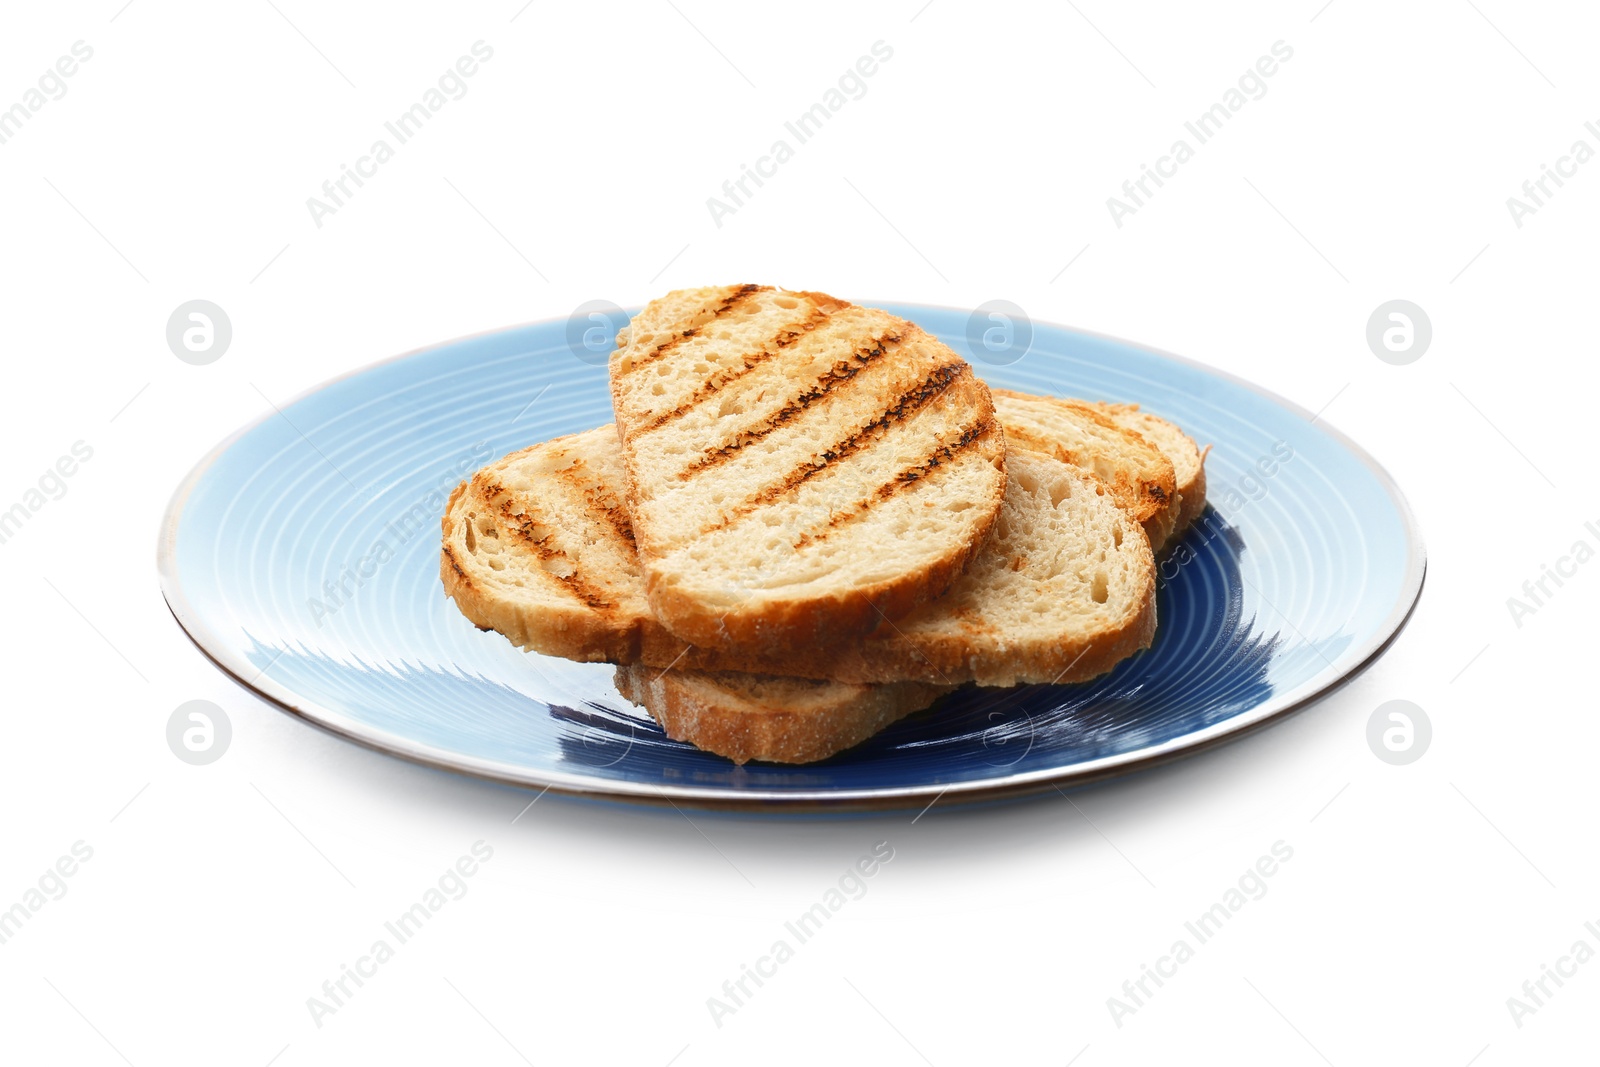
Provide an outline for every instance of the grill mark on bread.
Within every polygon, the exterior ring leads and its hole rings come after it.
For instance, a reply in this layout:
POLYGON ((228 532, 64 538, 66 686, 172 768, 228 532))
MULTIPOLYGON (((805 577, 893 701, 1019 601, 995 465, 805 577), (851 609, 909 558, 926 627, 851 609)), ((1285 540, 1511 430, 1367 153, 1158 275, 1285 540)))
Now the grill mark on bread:
POLYGON ((589 500, 589 494, 599 488, 603 488, 595 479, 589 476, 583 462, 580 460, 565 467, 550 470, 546 476, 575 495, 589 500))
POLYGON ((444 558, 455 573, 460 584, 463 588, 475 591, 476 587, 461 565, 454 553, 452 546, 446 541, 442 546, 444 558))
POLYGON ((961 434, 954 442, 940 445, 923 461, 902 471, 893 482, 878 489, 878 497, 885 499, 904 487, 925 477, 959 453, 965 451, 995 428, 997 420, 992 417, 987 417, 963 429, 961 434))
POLYGON ((498 499, 496 507, 503 527, 540 559, 542 570, 561 583, 571 595, 591 609, 603 615, 611 614, 617 608, 613 600, 596 589, 580 577, 578 565, 564 551, 552 543, 548 532, 542 537, 535 534, 534 527, 547 525, 526 509, 519 514, 514 509, 518 504, 516 497, 495 481, 485 479, 485 488, 491 491, 487 499, 492 503, 498 499), (563 562, 572 573, 566 575, 559 575, 542 564, 552 561, 563 562))
MULTIPOLYGON (((696 336, 706 323, 699 327, 692 327, 674 335, 654 348, 648 353, 635 358, 624 373, 631 373, 640 367, 652 363, 666 355, 684 341, 696 336)), ((768 291, 772 287, 747 284, 742 286, 733 294, 725 299, 710 312, 714 321, 723 317, 739 307, 751 296, 759 292, 768 291)))
POLYGON ((970 378, 972 372, 966 363, 957 361, 939 365, 910 390, 898 396, 892 405, 852 434, 735 507, 701 529, 702 536, 726 527, 743 516, 790 493, 838 460, 846 458, 887 434, 889 430, 929 405, 957 381, 970 378))
POLYGON ((825 398, 841 385, 851 380, 863 369, 877 359, 905 342, 906 334, 890 331, 875 338, 869 347, 859 348, 852 353, 853 367, 848 359, 838 361, 808 389, 771 416, 760 427, 739 432, 728 443, 705 450, 700 458, 684 469, 678 476, 680 480, 686 480, 705 470, 719 465, 733 458, 746 447, 759 442, 799 417, 815 403, 825 398))
POLYGON ((620 502, 614 500, 608 503, 591 500, 592 510, 603 516, 618 541, 624 543, 632 551, 635 544, 635 540, 628 514, 620 502))
POLYGON ((583 461, 579 460, 571 466, 552 471, 550 476, 584 501, 584 513, 604 519, 615 539, 624 545, 629 552, 634 551, 635 540, 630 521, 617 490, 587 469, 583 461))
MULTIPOLYGON (((626 546, 628 552, 634 552, 635 541, 629 517, 616 489, 589 470, 581 458, 569 466, 549 471, 545 476, 564 487, 575 496, 581 497, 584 503, 580 513, 604 519, 615 539, 626 546)), ((519 534, 529 532, 522 529, 523 519, 513 512, 520 505, 525 515, 530 513, 526 495, 512 490, 489 478, 481 478, 480 483, 485 496, 506 522, 517 526, 519 534)), ((526 522, 530 525, 538 521, 530 518, 526 522)))
POLYGON ((869 499, 859 501, 846 510, 831 513, 827 527, 815 533, 807 533, 796 541, 793 547, 797 550, 822 541, 838 529, 862 517, 875 505, 891 498, 903 489, 929 476, 958 454, 967 450, 997 428, 997 419, 987 418, 963 428, 956 440, 939 446, 925 459, 902 469, 894 478, 880 486, 869 499))
POLYGON ((677 407, 640 423, 629 431, 630 436, 653 431, 681 417, 730 384, 744 377, 792 345, 827 319, 829 313, 814 308, 804 319, 780 328, 778 334, 764 343, 761 348, 742 357, 738 367, 701 385, 691 396, 677 407))

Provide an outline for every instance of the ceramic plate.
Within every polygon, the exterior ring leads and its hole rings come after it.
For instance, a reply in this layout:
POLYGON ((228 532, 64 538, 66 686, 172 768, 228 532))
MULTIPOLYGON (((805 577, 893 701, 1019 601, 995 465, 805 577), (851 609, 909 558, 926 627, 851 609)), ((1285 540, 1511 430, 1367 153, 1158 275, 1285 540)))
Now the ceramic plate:
POLYGON ((438 574, 439 520, 448 490, 478 466, 528 444, 611 421, 603 349, 610 343, 606 319, 536 323, 440 345, 379 364, 321 386, 233 436, 203 460, 174 494, 162 531, 158 563, 172 613, 201 649, 236 680, 303 719, 373 748, 443 768, 532 787, 613 799, 752 808, 914 807, 1066 787, 1152 765, 1245 733, 1324 695, 1378 656, 1404 624, 1424 584, 1424 547, 1406 501, 1383 469, 1351 441, 1297 407, 1218 371, 1128 343, 1046 324, 1009 326, 962 310, 887 304, 967 356, 992 385, 1033 392, 1141 403, 1208 445, 1209 510, 1160 567, 1155 645, 1091 685, 962 691, 828 762, 800 767, 732 763, 671 740, 612 687, 612 668, 522 653, 497 634, 477 631, 443 594, 438 574))

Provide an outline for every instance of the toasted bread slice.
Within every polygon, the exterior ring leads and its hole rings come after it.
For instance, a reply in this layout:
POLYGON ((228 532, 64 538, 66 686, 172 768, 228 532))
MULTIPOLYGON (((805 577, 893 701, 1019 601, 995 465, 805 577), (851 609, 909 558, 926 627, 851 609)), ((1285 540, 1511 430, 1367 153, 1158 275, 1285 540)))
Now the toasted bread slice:
POLYGON ((1187 528, 1204 510, 1206 503, 1206 481, 1204 460, 1210 446, 1204 451, 1174 423, 1140 409, 1139 404, 1115 404, 1102 402, 1095 406, 1118 425, 1139 434, 1162 451, 1173 464, 1179 503, 1175 527, 1168 539, 1169 543, 1187 528))
MULTIPOLYGON (((1038 453, 1013 448, 1008 455, 1008 489, 1001 515, 983 551, 943 597, 861 640, 838 644, 821 653, 802 651, 764 659, 763 671, 866 682, 912 679, 949 684, 972 682, 992 686, 1083 681, 1096 677, 1151 643, 1156 627, 1153 553, 1140 527, 1096 478, 1080 468, 1038 453)), ((691 650, 684 663, 698 659, 699 650, 691 650)), ((709 657, 706 666, 728 666, 709 657)))
POLYGON ((753 760, 783 763, 809 763, 827 758, 864 741, 898 719, 929 706, 950 688, 916 682, 864 685, 740 673, 667 670, 634 665, 618 667, 614 681, 623 697, 646 708, 668 736, 741 763, 753 760))
MULTIPOLYGON (((798 763, 834 754, 828 746, 802 747, 798 741, 817 736, 815 732, 807 733, 805 716, 783 717, 768 711, 802 701, 807 709, 825 701, 832 712, 829 723, 860 725, 846 736, 888 724, 880 710, 885 702, 911 698, 898 688, 917 683, 891 683, 879 686, 857 686, 834 682, 806 682, 730 672, 659 671, 654 668, 628 667, 618 669, 619 687, 627 698, 646 707, 672 737, 724 755, 763 759, 778 758, 761 753, 781 750, 798 763), (622 682, 624 675, 656 681, 653 686, 622 682), (798 691, 795 686, 818 687, 798 691)), ((1179 506, 1177 524, 1167 544, 1171 544, 1205 508, 1204 452, 1173 423, 1130 405, 1100 403, 1095 406, 1119 425, 1155 444, 1173 462, 1179 506)))
POLYGON ((1044 452, 1070 464, 1088 469, 1104 482, 1117 501, 1141 524, 1157 552, 1166 543, 1177 523, 1179 511, 1174 466, 1155 443, 1118 424, 1109 412, 1086 402, 1019 393, 1007 390, 993 390, 994 401, 1010 442, 1044 452))
POLYGON ((1019 448, 1010 454, 1007 492, 993 532, 967 570, 943 597, 861 639, 802 646, 764 654, 687 645, 665 629, 650 611, 617 488, 621 478, 620 446, 609 426, 527 448, 486 467, 454 493, 443 521, 442 580, 464 614, 480 627, 496 629, 521 647, 574 659, 702 670, 728 670, 859 683, 919 681, 948 685, 1070 682, 1091 679, 1149 643, 1155 630, 1154 562, 1147 537, 1098 480, 1080 468, 1019 448))
POLYGON ((495 629, 520 647, 577 661, 652 662, 675 655, 685 646, 656 622, 649 606, 623 498, 622 463, 614 426, 554 439, 508 455, 481 469, 452 492, 443 520, 442 581, 464 615, 482 629, 495 629))
POLYGON ((1004 439, 986 387, 959 356, 910 321, 818 294, 747 285, 679 291, 649 304, 636 316, 609 363, 611 390, 622 447, 628 504, 648 601, 663 626, 696 645, 763 652, 857 636, 938 596, 957 578, 987 536, 1005 492, 1004 439))

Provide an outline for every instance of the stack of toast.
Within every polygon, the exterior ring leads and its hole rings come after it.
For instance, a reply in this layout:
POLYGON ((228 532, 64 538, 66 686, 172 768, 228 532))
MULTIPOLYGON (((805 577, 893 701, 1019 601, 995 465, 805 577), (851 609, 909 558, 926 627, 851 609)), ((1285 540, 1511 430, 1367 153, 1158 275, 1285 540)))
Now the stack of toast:
POLYGON ((620 334, 608 368, 616 423, 531 446, 488 465, 452 492, 443 521, 442 581, 464 616, 527 650, 588 662, 613 662, 620 694, 647 709, 669 736, 734 760, 806 763, 834 756, 960 686, 1082 682, 1149 646, 1155 631, 1155 558, 1205 507, 1204 453, 1177 426, 1137 407, 990 390, 958 355, 908 320, 817 293, 745 285, 677 291, 647 305, 620 334))

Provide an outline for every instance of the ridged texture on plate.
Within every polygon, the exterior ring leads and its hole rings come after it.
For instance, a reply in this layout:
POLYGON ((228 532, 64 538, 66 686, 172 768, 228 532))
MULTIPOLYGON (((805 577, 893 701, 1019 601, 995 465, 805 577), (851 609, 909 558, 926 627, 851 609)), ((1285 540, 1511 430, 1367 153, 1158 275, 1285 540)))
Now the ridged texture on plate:
POLYGON ((608 426, 524 450, 485 468, 453 496, 445 521, 441 574, 447 591, 473 623, 498 630, 520 646, 569 658, 702 670, 728 670, 863 683, 917 680, 949 685, 1079 681, 1095 677, 1150 643, 1155 627, 1153 554, 1141 529, 1089 473, 1038 453, 1012 451, 1005 499, 991 535, 973 562, 944 596, 866 637, 761 654, 685 645, 658 623, 641 596, 634 559, 615 502, 616 442, 608 426))
POLYGON ((864 685, 729 672, 667 671, 641 666, 621 666, 616 670, 615 683, 623 697, 647 709, 668 736, 742 764, 750 760, 796 764, 820 761, 863 742, 898 719, 927 707, 950 688, 916 682, 864 685))
POLYGON ((629 508, 649 604, 667 629, 693 644, 764 652, 864 634, 886 619, 895 620, 945 591, 971 559, 996 517, 1005 488, 1004 440, 986 387, 951 349, 902 318, 818 294, 747 285, 678 291, 650 304, 634 318, 608 369, 622 447, 629 508))

